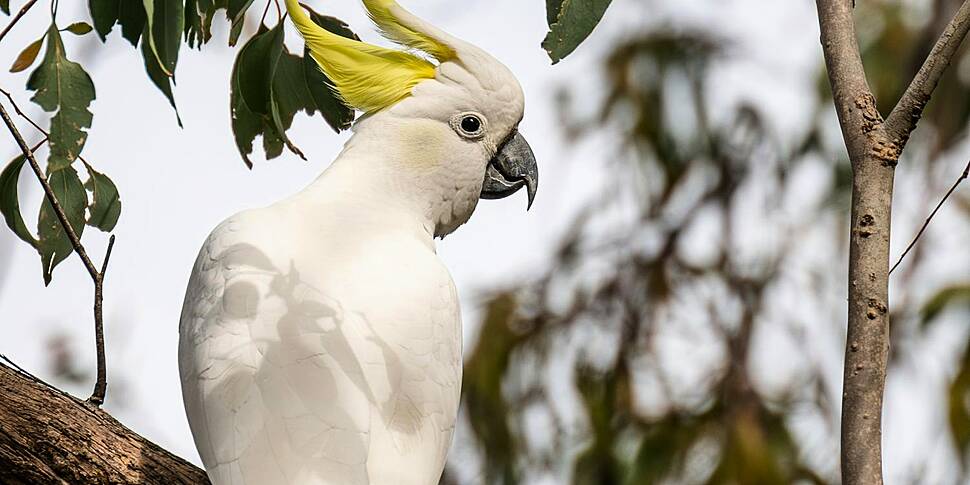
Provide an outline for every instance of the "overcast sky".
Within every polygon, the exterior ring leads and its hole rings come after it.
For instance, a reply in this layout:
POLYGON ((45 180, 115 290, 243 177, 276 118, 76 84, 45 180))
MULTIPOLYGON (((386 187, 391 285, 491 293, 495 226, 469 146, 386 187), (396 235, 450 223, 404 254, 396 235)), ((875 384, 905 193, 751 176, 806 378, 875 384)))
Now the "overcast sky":
MULTIPOLYGON (((216 37, 201 53, 183 48, 178 64, 176 98, 185 127, 179 130, 167 101, 147 80, 139 53, 122 40, 116 27, 104 49, 92 34, 81 39, 64 33, 69 57, 80 60, 96 82, 95 122, 83 154, 97 169, 111 176, 122 191, 123 209, 105 289, 106 344, 108 348, 109 392, 106 408, 126 424, 173 452, 199 463, 184 416, 176 366, 177 326, 185 285, 200 244, 218 222, 240 209, 266 205, 304 187, 328 165, 350 134, 335 134, 318 118, 297 117, 291 138, 309 156, 309 163, 289 154, 247 170, 237 153, 230 130, 228 80, 235 51, 226 47, 224 21, 219 17, 216 37)), ((603 163, 611 154, 609 140, 591 139, 577 145, 563 138, 555 102, 556 91, 567 86, 591 107, 602 93, 599 80, 604 51, 614 42, 648 23, 661 23, 675 14, 680 23, 716 29, 732 40, 743 61, 721 66, 713 102, 722 106, 747 98, 764 110, 773 129, 787 132, 805 124, 813 101, 800 95, 815 84, 814 73, 820 62, 814 7, 812 1, 702 0, 653 1, 615 0, 599 28, 574 56, 553 67, 539 45, 546 31, 543 0, 456 1, 452 0, 401 0, 412 11, 457 36, 481 46, 507 64, 519 78, 526 94, 526 117, 520 129, 534 147, 541 171, 538 198, 528 214, 524 193, 499 201, 482 201, 470 223, 439 244, 439 252, 452 272, 462 296, 467 343, 474 334, 477 295, 543 267, 550 249, 571 214, 601 188, 603 163)), ((74 255, 57 268, 52 285, 44 289, 37 255, 4 228, 0 237, 0 277, 0 351, 42 377, 50 375, 44 355, 47 336, 68 334, 80 361, 93 364, 91 283, 74 255)), ((43 118, 23 89, 28 73, 13 75, 5 72, 18 50, 42 34, 49 19, 44 8, 36 8, 4 41, 0 81, 35 118, 43 118)), ((357 1, 310 1, 314 9, 346 20, 366 41, 378 42, 357 1)), ((20 183, 26 214, 35 214, 41 197, 34 181, 25 175, 20 183)), ((62 2, 59 24, 88 19, 85 2, 62 2)), ((90 228, 83 237, 89 253, 100 262, 107 237, 90 228)), ((5 135, 0 148, 4 162, 18 153, 5 135)), ((287 33, 290 46, 300 45, 293 30, 287 33)), ((89 385, 69 389, 86 397, 89 385)), ((29 142, 39 137, 21 124, 29 142)), ((253 18, 242 39, 248 38, 255 24, 253 18)))

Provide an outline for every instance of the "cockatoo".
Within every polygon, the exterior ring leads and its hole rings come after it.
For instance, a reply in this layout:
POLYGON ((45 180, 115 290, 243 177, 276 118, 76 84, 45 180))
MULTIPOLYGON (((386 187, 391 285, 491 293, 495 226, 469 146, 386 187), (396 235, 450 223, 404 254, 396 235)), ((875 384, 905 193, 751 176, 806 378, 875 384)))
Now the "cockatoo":
POLYGON ((364 0, 363 4, 383 35, 408 50, 387 49, 334 35, 314 24, 295 0, 286 0, 286 8, 315 60, 345 103, 365 113, 353 127, 353 134, 336 160, 306 189, 268 207, 240 212, 220 224, 205 241, 192 271, 180 320, 179 367, 185 408, 196 445, 211 481, 216 485, 437 485, 456 424, 462 371, 460 309, 455 284, 436 252, 434 239, 449 234, 469 219, 480 198, 503 198, 525 186, 530 206, 538 187, 534 154, 517 128, 523 116, 524 94, 511 70, 485 52, 430 25, 390 0, 364 0))

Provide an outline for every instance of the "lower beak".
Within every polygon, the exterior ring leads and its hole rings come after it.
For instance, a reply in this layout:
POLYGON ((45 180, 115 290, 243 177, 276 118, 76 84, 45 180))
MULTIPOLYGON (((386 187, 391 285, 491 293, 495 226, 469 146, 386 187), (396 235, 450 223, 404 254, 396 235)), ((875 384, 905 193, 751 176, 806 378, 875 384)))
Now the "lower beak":
POLYGON ((482 199, 498 199, 506 197, 514 193, 524 186, 527 190, 528 200, 527 210, 531 207, 537 190, 538 176, 537 164, 531 147, 520 133, 516 132, 500 148, 487 167, 481 195, 482 199))

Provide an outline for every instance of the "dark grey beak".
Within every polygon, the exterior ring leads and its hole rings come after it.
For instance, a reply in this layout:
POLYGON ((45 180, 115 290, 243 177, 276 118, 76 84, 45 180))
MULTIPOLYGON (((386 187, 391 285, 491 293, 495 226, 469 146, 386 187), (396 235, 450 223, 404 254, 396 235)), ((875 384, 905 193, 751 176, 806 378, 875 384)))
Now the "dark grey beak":
POLYGON ((522 135, 517 131, 505 141, 487 167, 481 195, 482 199, 499 199, 509 196, 524 186, 527 190, 528 200, 527 210, 531 207, 537 190, 538 176, 537 164, 531 147, 522 135))

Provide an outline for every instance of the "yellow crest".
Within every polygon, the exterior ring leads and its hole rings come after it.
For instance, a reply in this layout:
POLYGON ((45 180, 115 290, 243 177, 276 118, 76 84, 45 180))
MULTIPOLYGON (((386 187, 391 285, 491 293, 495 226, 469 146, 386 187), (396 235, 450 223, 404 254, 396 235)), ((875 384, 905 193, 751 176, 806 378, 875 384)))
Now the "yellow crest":
MULTIPOLYGON (((286 0, 286 6, 292 20, 304 38, 310 54, 322 70, 333 83, 336 91, 347 105, 367 113, 385 109, 407 97, 418 82, 435 77, 435 66, 427 60, 411 53, 376 46, 334 34, 314 23, 296 0, 286 0)), ((363 0, 369 15, 384 36, 405 46, 425 52, 442 62, 454 58, 454 50, 427 34, 419 31, 420 25, 408 25, 400 19, 406 15, 416 21, 393 0, 363 0)))

